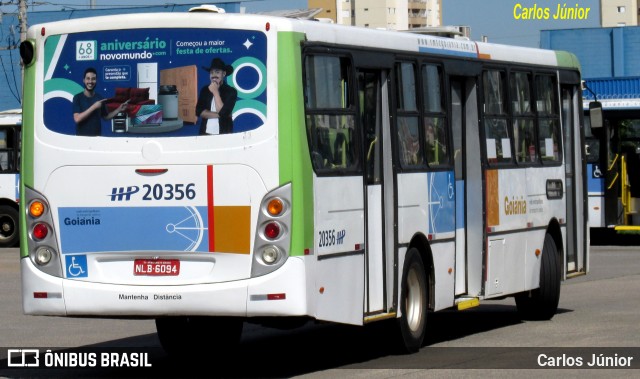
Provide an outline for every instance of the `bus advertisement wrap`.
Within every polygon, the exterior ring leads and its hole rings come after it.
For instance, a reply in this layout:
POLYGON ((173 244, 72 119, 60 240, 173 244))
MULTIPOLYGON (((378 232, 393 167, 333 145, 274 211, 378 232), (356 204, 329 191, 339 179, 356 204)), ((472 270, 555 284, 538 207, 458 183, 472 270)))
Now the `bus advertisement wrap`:
POLYGON ((128 102, 125 111, 128 117, 120 125, 118 116, 110 122, 102 120, 100 135, 109 137, 126 136, 186 136, 202 134, 199 129, 196 108, 200 90, 209 84, 209 65, 212 59, 218 59, 228 66, 226 84, 236 90, 237 98, 233 112, 233 132, 253 130, 264 124, 266 117, 266 36, 255 31, 203 29, 132 29, 126 30, 79 33, 48 37, 45 46, 45 92, 44 123, 48 129, 61 134, 77 134, 72 112, 73 97, 83 91, 82 81, 85 70, 91 68, 96 70, 96 95, 101 96, 108 111, 112 111, 124 102, 128 102))

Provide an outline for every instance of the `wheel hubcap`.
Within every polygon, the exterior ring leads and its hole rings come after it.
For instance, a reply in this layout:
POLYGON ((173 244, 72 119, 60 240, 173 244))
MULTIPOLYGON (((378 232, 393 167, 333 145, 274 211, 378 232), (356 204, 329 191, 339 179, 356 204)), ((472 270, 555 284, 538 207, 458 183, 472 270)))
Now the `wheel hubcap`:
POLYGON ((423 302, 422 290, 420 285, 420 281, 415 270, 410 270, 407 276, 407 286, 406 309, 405 308, 407 322, 409 327, 412 331, 418 330, 420 326, 420 322, 422 318, 423 302))

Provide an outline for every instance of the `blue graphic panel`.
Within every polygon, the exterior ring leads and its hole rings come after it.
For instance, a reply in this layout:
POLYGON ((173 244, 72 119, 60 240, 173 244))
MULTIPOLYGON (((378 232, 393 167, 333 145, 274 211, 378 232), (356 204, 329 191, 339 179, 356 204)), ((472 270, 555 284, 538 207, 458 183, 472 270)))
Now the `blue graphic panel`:
POLYGON ((455 56, 466 57, 477 58, 478 54, 474 51, 463 51, 449 50, 438 48, 431 48, 419 46, 419 52, 425 53, 436 54, 442 54, 455 56))
POLYGON ((455 227, 455 204, 456 196, 454 178, 453 172, 449 171, 443 172, 434 172, 428 174, 429 186, 429 232, 434 233, 453 232, 455 227))
POLYGON ((88 277, 88 270, 87 259, 86 255, 66 255, 65 258, 65 270, 67 278, 79 278, 88 277))
POLYGON ((208 228, 206 207, 110 207, 82 208, 68 207, 59 209, 59 223, 62 252, 64 254, 83 252, 124 251, 208 251, 208 228))
POLYGON ((597 193, 604 194, 604 174, 600 168, 598 164, 587 164, 587 172, 592 174, 588 175, 587 179, 588 193, 597 193))

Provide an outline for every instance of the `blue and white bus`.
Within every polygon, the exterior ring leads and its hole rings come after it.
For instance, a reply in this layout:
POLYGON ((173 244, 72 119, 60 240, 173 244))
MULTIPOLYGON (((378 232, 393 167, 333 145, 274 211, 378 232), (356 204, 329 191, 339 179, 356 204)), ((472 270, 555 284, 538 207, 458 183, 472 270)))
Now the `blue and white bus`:
POLYGON ((0 248, 18 246, 19 242, 19 227, 18 216, 19 212, 18 208, 19 200, 19 183, 20 179, 19 168, 20 131, 22 122, 22 116, 20 108, 11 110, 0 111, 0 248))
MULTIPOLYGON (((584 108, 587 114, 597 108, 599 122, 586 125, 586 141, 588 148, 587 162, 588 206, 592 242, 596 244, 637 244, 640 240, 640 95, 637 91, 640 79, 634 78, 614 78, 590 79, 585 81, 584 108)), ((588 121, 592 118, 586 117, 588 121)))

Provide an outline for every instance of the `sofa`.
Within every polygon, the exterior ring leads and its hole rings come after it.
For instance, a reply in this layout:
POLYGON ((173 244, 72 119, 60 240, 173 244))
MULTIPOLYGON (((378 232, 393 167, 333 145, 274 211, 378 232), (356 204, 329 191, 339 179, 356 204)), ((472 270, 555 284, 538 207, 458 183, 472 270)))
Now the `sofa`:
POLYGON ((124 102, 129 100, 129 102, 126 111, 129 117, 134 118, 139 112, 141 107, 145 105, 155 105, 155 100, 149 98, 149 88, 121 87, 116 88, 114 97, 108 99, 105 103, 108 110, 110 112, 116 109, 124 102))

